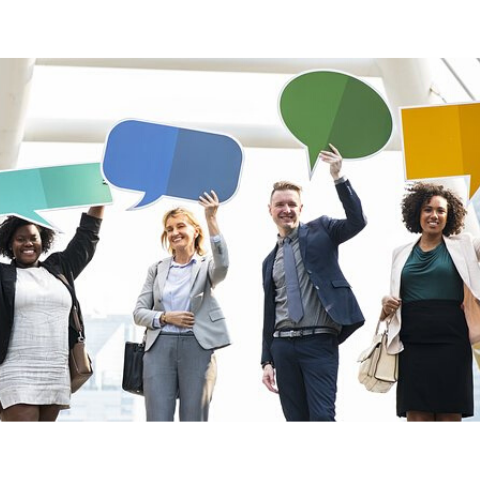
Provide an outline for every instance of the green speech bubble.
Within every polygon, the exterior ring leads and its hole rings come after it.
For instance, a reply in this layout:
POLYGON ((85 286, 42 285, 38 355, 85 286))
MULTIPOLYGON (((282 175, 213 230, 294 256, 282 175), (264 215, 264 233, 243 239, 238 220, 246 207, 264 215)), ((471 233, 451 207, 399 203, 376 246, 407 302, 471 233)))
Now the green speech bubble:
POLYGON ((15 215, 52 229, 52 227, 37 211, 84 206, 108 204, 112 202, 111 194, 108 186, 103 179, 99 163, 82 164, 29 169, 11 170, 0 172, 0 215, 15 215))
POLYGON ((391 136, 393 123, 390 111, 380 94, 370 86, 357 78, 344 73, 331 71, 313 71, 301 74, 290 81, 283 90, 280 97, 280 112, 285 124, 292 134, 308 149, 309 161, 309 172, 311 177, 321 150, 329 150, 329 143, 333 144, 341 153, 344 158, 355 159, 366 157, 379 151, 386 145, 391 136))

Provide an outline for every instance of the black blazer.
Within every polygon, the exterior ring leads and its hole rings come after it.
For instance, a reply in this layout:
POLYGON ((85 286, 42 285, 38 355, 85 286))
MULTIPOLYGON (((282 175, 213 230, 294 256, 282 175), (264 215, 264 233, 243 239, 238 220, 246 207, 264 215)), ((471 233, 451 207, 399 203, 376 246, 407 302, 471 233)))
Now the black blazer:
MULTIPOLYGON (((350 239, 362 230, 366 225, 366 218, 364 217, 360 200, 348 181, 336 185, 337 192, 346 213, 346 219, 334 219, 326 216, 322 216, 306 224, 300 224, 298 232, 301 255, 305 267, 316 290, 320 301, 334 322, 343 326, 342 331, 339 335, 340 344, 357 329, 362 326, 365 321, 357 301, 348 282, 341 271, 338 261, 338 245, 350 239)), ((275 288, 272 275, 277 246, 271 252, 263 262, 263 284, 265 296, 264 309, 263 341, 261 363, 273 361, 270 349, 273 338, 275 319, 275 288)))
MULTIPOLYGON (((50 255, 40 264, 53 275, 60 279, 60 275, 64 275, 68 281, 67 287, 72 297, 73 304, 77 309, 82 327, 83 321, 77 298, 75 293, 74 280, 91 260, 93 256, 99 239, 98 234, 102 220, 83 213, 76 233, 63 252, 57 252, 50 255)), ((0 365, 4 361, 7 353, 13 324, 16 283, 16 270, 15 261, 8 264, 0 263, 0 365)), ((77 341, 78 335, 72 326, 72 318, 70 318, 69 339, 70 349, 77 341)))

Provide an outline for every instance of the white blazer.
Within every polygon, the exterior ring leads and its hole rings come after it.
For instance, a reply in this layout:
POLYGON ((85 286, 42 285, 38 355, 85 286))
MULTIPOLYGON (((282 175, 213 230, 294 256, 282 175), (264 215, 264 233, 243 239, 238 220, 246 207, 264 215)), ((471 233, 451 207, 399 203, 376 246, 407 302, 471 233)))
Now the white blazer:
MULTIPOLYGON (((230 345, 230 340, 225 321, 224 315, 213 293, 213 288, 226 277, 229 263, 227 245, 222 235, 220 241, 212 243, 212 256, 197 256, 197 261, 193 266, 190 287, 191 312, 196 316, 193 328, 194 335, 201 346, 206 349, 214 349, 230 345)), ((157 338, 161 330, 153 327, 153 321, 156 314, 165 311, 162 301, 163 294, 168 273, 173 257, 169 257, 149 266, 147 277, 137 301, 134 313, 134 319, 136 324, 147 328, 145 351, 149 350, 157 338)))
MULTIPOLYGON (((464 306, 466 319, 469 331, 469 337, 472 344, 480 342, 480 268, 479 264, 480 256, 480 238, 473 238, 468 232, 455 236, 443 237, 448 251, 457 270, 464 283, 464 306)), ((413 242, 395 249, 393 253, 391 275, 390 294, 400 299, 401 274, 407 260, 413 248, 419 240, 413 242)), ((399 336, 401 325, 401 306, 396 312, 392 319, 389 327, 388 352, 392 354, 398 353, 404 349, 399 336)))

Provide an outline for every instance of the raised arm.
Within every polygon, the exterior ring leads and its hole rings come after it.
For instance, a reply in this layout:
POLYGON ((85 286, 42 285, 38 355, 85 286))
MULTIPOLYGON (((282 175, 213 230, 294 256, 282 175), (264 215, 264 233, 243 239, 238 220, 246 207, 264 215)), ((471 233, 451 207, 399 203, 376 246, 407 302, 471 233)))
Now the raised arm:
POLYGON ((323 217, 323 221, 331 238, 338 244, 345 242, 360 232, 365 227, 367 222, 362 207, 360 200, 350 183, 342 174, 342 169, 343 159, 338 150, 330 143, 331 151, 321 151, 319 157, 326 163, 330 165, 330 173, 335 182, 335 184, 339 198, 342 203, 346 215, 346 219, 336 219, 328 217, 323 217))
POLYGON ((53 265, 58 265, 70 281, 76 278, 93 258, 99 238, 99 232, 102 220, 103 207, 91 207, 88 213, 83 213, 78 227, 75 234, 63 252, 55 252, 44 261, 53 265))
POLYGON ((219 206, 219 199, 213 189, 209 195, 206 191, 202 196, 199 197, 199 204, 205 208, 205 216, 211 240, 212 250, 213 262, 210 262, 209 270, 209 274, 213 287, 217 284, 225 279, 228 270, 229 262, 227 245, 219 228, 217 218, 217 213, 219 206))
POLYGON ((336 147, 331 144, 329 144, 332 151, 322 150, 319 155, 320 159, 324 162, 330 165, 330 173, 334 181, 335 180, 339 180, 342 176, 341 172, 343 161, 343 159, 340 153, 336 148, 336 147))
POLYGON ((103 206, 91 206, 88 211, 88 215, 99 219, 103 219, 104 212, 104 208, 106 208, 102 205, 103 206))

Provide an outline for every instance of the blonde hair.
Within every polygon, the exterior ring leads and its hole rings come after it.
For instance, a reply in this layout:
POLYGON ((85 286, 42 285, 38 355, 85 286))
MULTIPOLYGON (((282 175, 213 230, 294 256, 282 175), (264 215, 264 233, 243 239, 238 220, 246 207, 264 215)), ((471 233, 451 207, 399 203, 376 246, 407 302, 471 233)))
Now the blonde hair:
POLYGON ((166 226, 167 222, 170 217, 175 217, 179 215, 184 215, 187 219, 189 224, 196 228, 198 230, 198 234, 195 240, 194 246, 197 254, 200 255, 205 255, 206 251, 204 247, 204 241, 205 239, 202 227, 201 226, 195 217, 192 212, 181 207, 177 207, 168 211, 164 214, 163 220, 163 224, 164 230, 161 236, 162 245, 173 255, 175 255, 175 250, 171 246, 167 239, 167 235, 166 226))
POLYGON ((279 181, 274 183, 270 198, 271 199, 276 191, 279 191, 292 190, 297 192, 299 196, 301 196, 302 188, 301 186, 290 181, 279 181))

